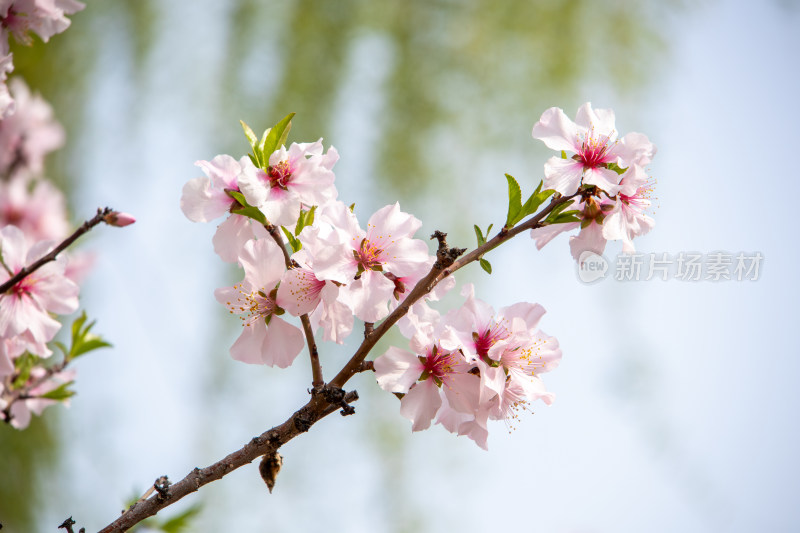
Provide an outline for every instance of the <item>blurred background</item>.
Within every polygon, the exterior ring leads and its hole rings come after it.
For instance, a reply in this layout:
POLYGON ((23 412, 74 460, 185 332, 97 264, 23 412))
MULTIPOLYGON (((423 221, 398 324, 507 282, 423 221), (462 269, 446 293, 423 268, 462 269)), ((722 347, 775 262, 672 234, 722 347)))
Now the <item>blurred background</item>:
MULTIPOLYGON (((331 416, 282 449, 284 467, 270 496, 253 465, 241 469, 167 510, 165 517, 202 505, 190 531, 484 531, 503 528, 540 532, 794 531, 800 528, 800 454, 797 327, 798 259, 790 148, 798 118, 800 15, 797 2, 580 0, 520 1, 211 1, 97 0, 72 17, 72 26, 46 44, 14 47, 16 72, 51 103, 67 132, 67 145, 48 160, 48 176, 67 190, 76 225, 104 205, 135 214, 138 223, 123 230, 102 227, 85 237, 80 248, 96 253, 96 266, 82 288, 81 303, 113 347, 80 360, 72 406, 50 408, 24 432, 0 426, 0 520, 8 531, 53 531, 70 514, 89 531, 100 529, 164 473, 176 482, 196 466, 209 465, 288 416, 306 401, 311 369, 302 354, 289 370, 279 371, 236 363, 226 353, 240 327, 213 298, 213 291, 242 277, 215 257, 211 244, 215 224, 191 224, 178 209, 182 185, 202 173, 193 163, 225 152, 239 158, 248 150, 238 119, 261 131, 291 111, 297 112, 290 141, 323 140, 342 154, 335 168, 339 195, 365 221, 377 208, 397 200, 424 223, 419 235, 446 230, 452 245, 473 246, 472 224, 501 226, 507 209, 505 171, 517 177, 526 195, 539 181, 548 152, 529 132, 546 107, 561 106, 571 118, 582 102, 616 110, 619 132, 644 131, 660 150, 649 171, 657 178, 654 232, 636 241, 640 252, 760 253, 764 256, 758 281, 660 281, 580 283, 564 235, 538 253, 526 235, 487 256, 495 270, 491 277, 474 265, 458 274, 459 282, 475 282, 479 296, 497 308, 523 300, 541 303, 548 310, 541 327, 562 343, 563 364, 543 380, 558 397, 552 406, 538 405, 511 430, 499 422, 490 429, 489 453, 437 427, 413 436, 395 398, 380 391, 369 374, 349 383, 361 394, 354 417, 331 416)), ((322 368, 330 378, 354 349, 322 345, 322 368)), ((621 245, 611 242, 605 256, 614 259, 621 245)))

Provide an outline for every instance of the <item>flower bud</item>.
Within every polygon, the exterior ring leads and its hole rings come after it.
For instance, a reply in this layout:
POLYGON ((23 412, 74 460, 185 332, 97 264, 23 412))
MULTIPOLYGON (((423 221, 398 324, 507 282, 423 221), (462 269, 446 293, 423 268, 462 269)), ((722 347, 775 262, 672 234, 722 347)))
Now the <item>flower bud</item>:
POLYGON ((134 217, 130 214, 113 211, 104 216, 104 222, 112 226, 123 227, 132 224, 136 221, 134 217))

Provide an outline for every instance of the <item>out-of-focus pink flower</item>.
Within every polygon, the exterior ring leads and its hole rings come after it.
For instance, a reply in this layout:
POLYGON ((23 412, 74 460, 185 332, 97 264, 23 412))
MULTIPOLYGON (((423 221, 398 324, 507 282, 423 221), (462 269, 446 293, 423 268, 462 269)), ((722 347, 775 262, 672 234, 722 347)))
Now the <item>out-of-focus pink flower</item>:
MULTIPOLYGON (((79 287, 64 275, 66 258, 60 258, 46 264, 14 285, 10 290, 0 296, 0 337, 8 338, 20 335, 29 335, 32 342, 40 344, 50 341, 62 325, 49 314, 69 314, 77 309, 79 287)), ((40 241, 30 246, 22 231, 13 225, 0 229, 0 246, 3 261, 10 273, 4 268, 0 269, 0 283, 6 281, 25 266, 32 263, 47 253, 52 247, 52 242, 40 241)))
MULTIPOLYGON (((6 84, 7 75, 13 71, 12 54, 3 54, 2 51, 8 45, 0 42, 0 121, 13 114, 15 107, 13 99, 6 84)), ((4 36, 0 34, 0 41, 4 36)))
POLYGON ((239 284, 232 287, 216 289, 215 298, 233 313, 242 315, 243 331, 230 350, 231 356, 236 360, 253 364, 263 364, 285 368, 291 364, 302 349, 304 344, 303 334, 298 328, 287 323, 278 316, 284 312, 276 302, 276 287, 285 270, 282 253, 271 239, 249 240, 244 246, 239 257, 239 262, 245 271, 245 279, 239 284))
POLYGON ((66 202, 63 194, 48 181, 43 179, 33 180, 22 174, 16 174, 6 181, 0 180, 0 227, 11 225, 17 226, 26 236, 30 241, 51 240, 60 240, 66 237, 69 231, 66 210, 66 202))
MULTIPOLYGON (((62 400, 55 400, 40 397, 64 384, 74 381, 76 373, 75 369, 71 369, 60 372, 54 374, 38 385, 32 388, 29 392, 31 397, 23 400, 18 400, 13 402, 9 411, 11 417, 10 421, 11 425, 17 429, 24 429, 29 425, 32 414, 40 415, 46 407, 60 403, 66 406, 70 404, 69 398, 62 400)), ((41 367, 35 367, 31 372, 31 380, 41 379, 46 371, 41 367)))
POLYGON ((294 143, 287 149, 282 147, 271 154, 267 171, 255 167, 249 160, 243 163, 243 171, 238 181, 241 190, 249 204, 258 207, 264 214, 269 222, 276 225, 291 226, 297 222, 302 207, 321 206, 337 197, 337 192, 334 184, 335 176, 332 169, 339 157, 335 148, 331 147, 323 154, 322 139, 314 143, 294 143))
POLYGON ((62 32, 70 26, 71 21, 65 17, 83 9, 85 5, 74 0, 3 0, 0 4, 0 26, 3 30, 3 44, 7 47, 7 32, 12 33, 17 41, 24 44, 31 44, 31 38, 27 32, 34 31, 45 43, 54 35, 62 32))
POLYGON ((15 112, 0 122, 0 174, 7 175, 18 172, 23 172, 35 175, 40 175, 44 167, 44 159, 47 154, 62 146, 65 138, 63 128, 53 117, 52 107, 39 95, 33 95, 21 79, 15 78, 10 81, 10 90, 15 102, 15 112))

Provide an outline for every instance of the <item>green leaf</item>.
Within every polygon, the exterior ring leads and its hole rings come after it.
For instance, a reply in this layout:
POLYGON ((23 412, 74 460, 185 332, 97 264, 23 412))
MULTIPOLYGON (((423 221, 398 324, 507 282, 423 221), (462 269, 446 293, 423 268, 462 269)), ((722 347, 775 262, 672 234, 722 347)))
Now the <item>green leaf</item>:
POLYGON ((202 506, 198 505, 194 505, 182 513, 179 514, 164 521, 159 527, 164 533, 180 533, 187 530, 191 525, 191 520, 195 518, 200 512, 202 510, 202 506))
POLYGON ((531 195, 521 209, 520 220, 530 215, 535 213, 548 197, 550 197, 555 191, 551 189, 542 191, 543 181, 540 182, 535 191, 531 195))
POLYGON ((75 395, 75 392, 68 389, 68 386, 74 383, 73 381, 69 381, 52 390, 38 396, 39 397, 44 399, 48 399, 52 400, 59 401, 65 400, 75 395))
POLYGON ((302 243, 288 230, 285 227, 281 226, 281 228, 286 237, 293 252, 296 252, 302 249, 302 243))
POLYGON ((491 275, 492 271, 492 268, 490 263, 485 259, 481 258, 479 261, 480 265, 487 273, 491 275))
POLYGON ((474 225, 474 229, 477 239, 478 247, 482 246, 485 242, 486 242, 483 234, 480 228, 476 225, 474 225))
POLYGON ((17 378, 13 382, 11 388, 14 389, 24 386, 29 379, 32 368, 37 364, 40 358, 32 354, 26 352, 15 359, 13 363, 18 374, 17 378))
POLYGON ((354 211, 355 206, 356 204, 354 203, 349 206, 349 209, 352 214, 354 211))
POLYGON ((244 132, 250 144, 251 148, 255 149, 257 138, 255 134, 251 128, 242 120, 240 120, 240 124, 242 125, 244 132))
POLYGON ((68 351, 63 344, 55 343, 61 350, 65 352, 65 361, 68 361, 86 353, 100 348, 113 346, 98 335, 91 333, 91 329, 95 324, 94 320, 86 325, 87 316, 84 310, 79 317, 72 323, 72 333, 71 346, 68 351))
POLYGON ((113 345, 103 340, 101 337, 94 335, 87 335, 79 345, 73 347, 71 358, 74 358, 93 350, 106 347, 110 347, 113 345))
POLYGON ((567 155, 565 151, 563 149, 561 152, 561 158, 563 159, 567 159, 567 155))
POLYGON ((515 179, 510 174, 505 174, 508 182, 509 204, 506 225, 507 228, 511 228, 520 220, 519 216, 522 209, 521 200, 521 190, 519 185, 515 179))
POLYGON ((258 222, 263 225, 269 224, 266 218, 262 212, 256 208, 251 206, 247 207, 243 207, 237 208, 231 210, 232 213, 247 217, 257 221, 258 222))
POLYGON ((308 211, 301 210, 300 216, 296 225, 294 234, 299 235, 304 228, 313 224, 316 206, 312 206, 308 211))
POLYGON ((262 159, 266 166, 269 162, 269 157, 276 149, 280 147, 285 140, 291 127, 290 123, 296 113, 290 113, 274 126, 265 132, 264 136, 260 144, 259 149, 263 155, 262 159))

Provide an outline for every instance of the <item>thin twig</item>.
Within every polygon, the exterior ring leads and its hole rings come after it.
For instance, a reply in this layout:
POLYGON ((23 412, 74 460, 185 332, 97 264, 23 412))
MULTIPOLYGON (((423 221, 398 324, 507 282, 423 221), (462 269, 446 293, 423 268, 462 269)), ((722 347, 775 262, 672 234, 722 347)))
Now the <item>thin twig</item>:
MULTIPOLYGON (((309 351, 312 373, 312 388, 316 390, 320 389, 324 384, 324 380, 321 367, 318 350, 315 342, 313 332, 308 314, 303 314, 300 317, 309 351)), ((283 252, 286 268, 291 270, 294 266, 280 232, 279 227, 272 224, 266 224, 264 227, 283 252)))
POLYGON ((59 244, 50 252, 35 262, 28 266, 24 267, 0 286, 0 294, 4 294, 19 282, 27 276, 31 274, 45 264, 54 260, 58 254, 68 247, 81 236, 86 233, 99 223, 104 221, 104 217, 113 211, 107 207, 102 209, 98 208, 97 213, 92 219, 88 220, 75 230, 72 234, 59 244))
MULTIPOLYGON (((353 413, 351 403, 359 398, 355 391, 344 394, 341 388, 354 374, 374 368, 365 358, 380 339, 409 309, 416 302, 433 289, 440 280, 525 230, 541 227, 543 219, 559 205, 572 201, 575 195, 551 200, 545 209, 524 223, 510 229, 504 228, 492 239, 459 259, 464 250, 448 247, 443 233, 437 231, 432 237, 438 240, 437 260, 427 275, 420 280, 397 308, 376 327, 367 333, 360 347, 333 380, 320 388, 320 394, 313 394, 310 400, 282 424, 271 429, 254 438, 245 446, 206 468, 196 468, 181 480, 168 487, 160 497, 152 497, 135 503, 116 520, 99 533, 108 533, 124 531, 203 486, 266 454, 275 453, 282 446, 298 435, 309 430, 313 424, 340 408, 343 415, 353 413)), ((280 246, 290 266, 289 256, 275 226, 267 226, 268 231, 280 246)))
MULTIPOLYGON (((228 455, 221 460, 205 468, 196 468, 179 481, 168 486, 158 495, 136 502, 117 519, 99 532, 102 533, 113 533, 125 531, 146 518, 154 515, 162 509, 174 503, 203 486, 218 479, 266 454, 275 452, 282 446, 298 435, 308 430, 315 422, 340 409, 342 405, 333 405, 326 400, 323 394, 313 395, 306 405, 296 412, 282 424, 271 429, 254 438, 240 449, 228 455)), ((353 391, 343 395, 343 401, 349 403, 358 400, 358 394, 353 391)))

